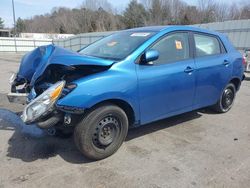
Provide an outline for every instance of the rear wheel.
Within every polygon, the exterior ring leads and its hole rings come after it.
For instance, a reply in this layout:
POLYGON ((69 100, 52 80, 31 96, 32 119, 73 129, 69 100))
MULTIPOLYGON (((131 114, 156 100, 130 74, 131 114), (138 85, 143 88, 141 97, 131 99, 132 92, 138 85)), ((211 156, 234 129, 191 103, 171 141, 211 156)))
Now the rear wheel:
POLYGON ((127 134, 128 128, 128 119, 125 113, 122 109, 117 106, 110 104, 100 106, 96 108, 87 114, 83 119, 76 127, 74 131, 74 139, 77 146, 81 153, 87 157, 91 159, 98 160, 105 158, 111 155, 116 152, 123 142, 127 134))
POLYGON ((225 87, 225 88, 222 93, 219 100, 212 108, 214 111, 221 113, 224 113, 230 110, 233 105, 236 93, 236 89, 234 84, 230 83, 225 87))

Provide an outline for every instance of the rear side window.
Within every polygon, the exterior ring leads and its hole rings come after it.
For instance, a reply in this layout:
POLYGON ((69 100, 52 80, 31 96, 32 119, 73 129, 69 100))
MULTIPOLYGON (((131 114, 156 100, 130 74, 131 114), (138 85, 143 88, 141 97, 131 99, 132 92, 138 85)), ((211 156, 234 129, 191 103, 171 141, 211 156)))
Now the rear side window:
POLYGON ((206 35, 198 34, 194 34, 195 45, 196 51, 196 56, 199 57, 210 55, 214 55, 222 53, 221 52, 220 43, 216 37, 206 35))

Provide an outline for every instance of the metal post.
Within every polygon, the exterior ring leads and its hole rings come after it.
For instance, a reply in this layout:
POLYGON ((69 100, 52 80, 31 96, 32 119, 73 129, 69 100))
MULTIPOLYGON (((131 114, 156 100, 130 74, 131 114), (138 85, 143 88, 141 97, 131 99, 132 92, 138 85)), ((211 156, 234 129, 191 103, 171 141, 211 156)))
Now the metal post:
POLYGON ((82 44, 82 36, 80 36, 80 40, 78 48, 80 51, 82 44))
POLYGON ((16 25, 15 12, 14 0, 12 0, 12 4, 13 14, 14 28, 13 32, 14 30, 14 37, 15 51, 17 54, 17 50, 16 39, 16 25))
POLYGON ((72 50, 71 37, 69 43, 70 41, 70 50, 72 50))
POLYGON ((16 37, 14 35, 14 41, 15 51, 17 54, 17 48, 16 37))
POLYGON ((92 37, 90 36, 89 36, 89 43, 90 45, 92 41, 92 37))

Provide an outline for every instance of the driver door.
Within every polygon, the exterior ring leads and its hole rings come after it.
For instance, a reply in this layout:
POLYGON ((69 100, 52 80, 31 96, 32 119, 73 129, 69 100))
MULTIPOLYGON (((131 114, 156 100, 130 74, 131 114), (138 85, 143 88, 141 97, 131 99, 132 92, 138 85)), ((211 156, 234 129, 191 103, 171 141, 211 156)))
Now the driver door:
POLYGON ((193 105, 195 89, 195 65, 191 53, 189 42, 189 32, 175 32, 177 33, 172 33, 165 36, 152 45, 151 49, 157 50, 159 53, 159 58, 155 61, 145 65, 137 64, 137 71, 139 87, 140 113, 141 113, 141 123, 143 124, 147 123, 191 110, 193 105))

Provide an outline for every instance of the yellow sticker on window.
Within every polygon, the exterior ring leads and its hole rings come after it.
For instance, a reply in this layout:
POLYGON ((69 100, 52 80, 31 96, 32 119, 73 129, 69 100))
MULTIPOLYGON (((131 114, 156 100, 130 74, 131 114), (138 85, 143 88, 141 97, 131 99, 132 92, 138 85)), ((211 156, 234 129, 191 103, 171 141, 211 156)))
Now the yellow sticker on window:
POLYGON ((182 45, 181 41, 179 41, 175 40, 176 49, 181 50, 182 49, 182 45))

